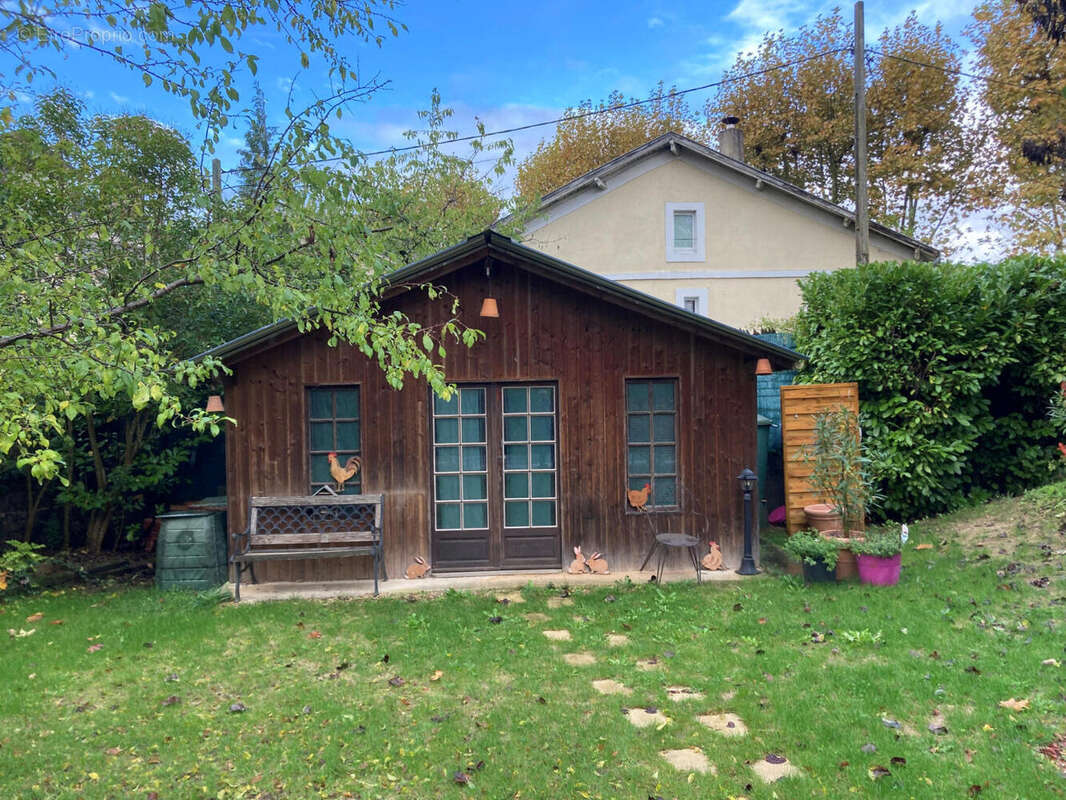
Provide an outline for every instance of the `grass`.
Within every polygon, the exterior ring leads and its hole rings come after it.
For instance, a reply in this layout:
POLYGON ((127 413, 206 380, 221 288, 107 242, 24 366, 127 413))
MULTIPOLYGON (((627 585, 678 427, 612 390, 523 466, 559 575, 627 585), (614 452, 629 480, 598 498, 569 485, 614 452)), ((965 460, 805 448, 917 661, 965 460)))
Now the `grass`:
POLYGON ((474 796, 498 798, 791 797, 1045 798, 1066 796, 1066 778, 1037 749, 1066 731, 1066 668, 1041 662, 1066 659, 1064 648, 1066 484, 912 526, 899 587, 810 586, 780 575, 733 585, 626 585, 573 593, 571 606, 548 607, 560 590, 525 588, 524 603, 499 604, 493 597, 452 592, 436 598, 231 605, 210 597, 132 589, 107 592, 70 590, 8 600, 0 608, 0 628, 36 632, 7 639, 0 668, 0 798, 425 798, 474 796), (768 787, 755 778, 749 764, 772 752, 787 756, 804 774, 768 787), (675 771, 658 753, 688 746, 699 746, 717 768, 717 775, 675 771), (698 713, 737 712, 750 728, 748 736, 725 738, 695 721, 698 713), (652 705, 672 719, 662 728, 635 729, 622 711, 652 705), (599 695, 589 684, 595 678, 614 678, 634 690, 630 697, 599 695), (705 699, 673 704, 664 690, 674 684, 705 692, 705 699), (597 654, 594 666, 568 667, 560 654, 581 651, 597 654), (549 642, 541 630, 568 628, 573 642, 549 642), (997 705, 1008 698, 1029 700, 1029 710, 1014 712, 997 705), (937 736, 926 728, 937 711, 949 732, 937 736), (630 644, 608 649, 607 633, 626 633, 630 644), (653 671, 634 669, 636 659, 658 658, 653 671), (880 764, 892 774, 874 780, 868 770, 880 764), (526 620, 529 611, 548 615, 548 622, 526 620))

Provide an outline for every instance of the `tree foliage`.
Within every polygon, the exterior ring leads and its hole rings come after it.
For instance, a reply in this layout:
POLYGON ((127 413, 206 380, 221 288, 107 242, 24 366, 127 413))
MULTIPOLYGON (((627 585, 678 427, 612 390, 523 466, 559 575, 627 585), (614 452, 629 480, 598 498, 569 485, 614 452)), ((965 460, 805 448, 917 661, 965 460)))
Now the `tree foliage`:
MULTIPOLYGON (((7 112, 0 134, 3 216, 0 220, 0 296, 6 312, 0 322, 0 454, 13 455, 35 478, 68 481, 59 444, 70 422, 85 421, 104 406, 124 403, 159 427, 176 425, 212 431, 221 423, 183 396, 183 388, 198 388, 222 367, 214 359, 186 360, 199 340, 175 314, 199 302, 216 311, 218 298, 234 297, 266 319, 291 318, 304 330, 321 327, 378 361, 390 384, 399 388, 409 376, 425 380, 436 392, 450 391, 441 365, 448 342, 474 343, 478 334, 460 324, 454 303, 447 321, 430 329, 378 305, 383 276, 403 258, 457 239, 482 223, 491 205, 467 159, 443 156, 436 147, 449 137, 439 105, 426 120, 425 149, 372 165, 329 126, 353 102, 369 98, 380 84, 360 82, 347 58, 352 39, 382 43, 381 27, 396 35, 401 27, 388 15, 393 3, 313 1, 297 10, 266 0, 240 5, 216 3, 126 5, 114 13, 112 4, 54 1, 42 6, 0 6, 0 49, 19 63, 4 87, 12 91, 47 73, 40 51, 78 46, 142 75, 146 85, 188 100, 203 142, 194 160, 183 136, 143 117, 100 118, 87 131, 74 100, 41 101, 35 114, 17 121, 7 112), (289 49, 283 54, 310 69, 312 59, 329 75, 333 92, 303 109, 289 107, 256 186, 243 185, 241 170, 219 195, 197 166, 233 119, 256 110, 240 106, 239 79, 255 72, 257 56, 243 47, 262 31, 277 31, 289 49), (67 23, 74 18, 115 35, 74 42, 67 23)), ((505 146, 493 154, 506 163, 511 151, 505 146)))
POLYGON ((676 94, 676 88, 666 89, 661 81, 644 104, 629 106, 637 100, 616 91, 597 103, 587 99, 576 107, 567 109, 551 140, 542 140, 535 151, 519 165, 516 186, 519 195, 530 198, 542 196, 593 169, 667 132, 674 132, 701 137, 705 135, 694 113, 683 96, 676 94))
POLYGON ((889 518, 906 519, 942 512, 991 493, 1019 491, 1046 480, 1056 458, 1055 432, 1047 417, 1047 399, 1066 374, 1066 262, 1027 258, 973 266, 919 263, 865 265, 852 269, 813 275, 801 281, 804 305, 797 319, 797 349, 809 357, 801 382, 858 381, 865 444, 869 448, 871 471, 883 497, 879 510, 889 518))
MULTIPOLYGON (((949 70, 960 68, 960 51, 939 26, 924 26, 913 13, 898 27, 884 31, 875 47, 884 57, 868 56, 867 121, 869 142, 870 218, 919 238, 943 244, 947 233, 967 207, 966 176, 975 169, 980 148, 974 148, 965 124, 966 90, 949 70), (940 68, 931 69, 899 58, 940 68)), ((854 205, 854 92, 852 69, 853 26, 836 10, 799 29, 794 35, 768 33, 754 52, 740 55, 726 75, 727 81, 705 108, 709 119, 737 115, 744 130, 747 159, 754 165, 838 204, 854 205)))
POLYGON ((1058 254, 1066 248, 1066 96, 1066 53, 1055 38, 1049 38, 1048 21, 1029 15, 1036 6, 1051 7, 1046 4, 1018 4, 1009 0, 993 0, 979 6, 974 13, 975 21, 969 32, 977 51, 979 72, 985 79, 981 97, 989 110, 998 157, 984 203, 995 212, 999 221, 1014 234, 1015 250, 1058 254))

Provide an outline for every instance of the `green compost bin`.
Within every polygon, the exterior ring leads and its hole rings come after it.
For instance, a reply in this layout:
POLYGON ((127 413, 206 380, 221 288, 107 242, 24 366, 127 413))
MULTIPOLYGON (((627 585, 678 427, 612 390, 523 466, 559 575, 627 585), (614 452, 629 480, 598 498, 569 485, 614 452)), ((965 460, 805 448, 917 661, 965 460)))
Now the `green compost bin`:
POLYGON ((772 420, 760 414, 757 418, 757 473, 759 481, 759 495, 760 499, 758 512, 759 530, 768 527, 768 514, 767 503, 763 501, 767 494, 768 482, 768 458, 769 436, 772 420))
POLYGON ((185 589, 201 591, 212 589, 227 581, 227 547, 225 534, 222 523, 223 516, 220 512, 188 511, 160 514, 161 525, 158 538, 156 560, 156 586, 161 589, 185 589))

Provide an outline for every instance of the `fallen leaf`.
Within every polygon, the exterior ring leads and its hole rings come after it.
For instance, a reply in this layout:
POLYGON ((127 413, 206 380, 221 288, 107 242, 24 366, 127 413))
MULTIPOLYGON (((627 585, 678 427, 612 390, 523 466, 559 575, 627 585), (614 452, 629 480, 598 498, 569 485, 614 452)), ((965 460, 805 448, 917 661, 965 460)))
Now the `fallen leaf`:
POLYGON ((1029 709, 1029 699, 1023 699, 1015 700, 1013 697, 1009 699, 998 703, 999 706, 1014 711, 1019 712, 1029 709))
POLYGON ((308 634, 308 638, 313 639, 318 639, 322 638, 322 634, 317 630, 313 630, 308 634))
POLYGON ((965 760, 969 763, 973 763, 973 757, 976 751, 969 749, 965 749, 964 754, 965 760))
POLYGON ((470 778, 468 774, 462 771, 458 771, 453 774, 453 779, 456 784, 463 785, 468 785, 470 782, 470 778))
POLYGON ((437 670, 431 675, 430 680, 433 681, 438 681, 444 674, 442 670, 437 670))
POLYGON ((502 617, 497 615, 489 618, 488 621, 492 624, 499 624, 503 621, 502 617))
POLYGON ((242 702, 237 702, 230 705, 228 709, 230 713, 241 713, 246 712, 247 708, 242 702))
POLYGON ((395 687, 403 686, 406 682, 401 676, 395 676, 389 679, 389 684, 395 687))
POLYGON ((105 749, 105 753, 110 756, 116 756, 122 753, 121 748, 115 747, 105 749))
POLYGON ((882 718, 882 724, 887 727, 897 729, 901 728, 901 723, 895 720, 888 718, 882 718))
POLYGON ((892 757, 890 760, 890 764, 893 766, 905 766, 907 762, 905 758, 901 757, 892 757))
POLYGON ((935 722, 928 725, 928 730, 935 735, 944 735, 949 732, 947 727, 941 724, 935 722))
POLYGON ((933 549, 933 545, 929 543, 923 543, 916 545, 915 550, 926 550, 933 549))
POLYGON ((34 623, 40 621, 45 615, 41 612, 37 612, 25 618, 27 623, 34 623))
POLYGON ((177 704, 180 702, 180 698, 176 695, 170 695, 163 700, 162 703, 163 706, 169 706, 177 704))
POLYGON ((64 624, 64 620, 60 619, 51 620, 49 624, 54 625, 62 625, 64 624))
POLYGON ((99 651, 104 646, 100 643, 96 643, 91 645, 87 648, 87 653, 93 653, 99 651))
POLYGON ((767 619, 765 617, 762 617, 758 618, 757 622, 762 625, 767 623, 767 619))
POLYGON ((987 723, 986 723, 982 726, 982 730, 986 732, 991 732, 995 730, 993 726, 992 726, 987 723))
POLYGON ((1045 666, 1053 666, 1057 668, 1061 666, 1061 662, 1057 659, 1053 658, 1049 658, 1042 661, 1041 664, 1045 666))
POLYGON ((36 632, 36 629, 25 630, 20 628, 17 632, 15 629, 8 629, 9 636, 13 638, 23 638, 32 635, 36 632))
POLYGON ((871 754, 877 752, 877 747, 872 743, 866 743, 860 748, 863 753, 871 754))
POLYGON ((868 770, 868 774, 871 780, 876 780, 891 775, 891 773, 888 769, 881 765, 875 765, 868 770))

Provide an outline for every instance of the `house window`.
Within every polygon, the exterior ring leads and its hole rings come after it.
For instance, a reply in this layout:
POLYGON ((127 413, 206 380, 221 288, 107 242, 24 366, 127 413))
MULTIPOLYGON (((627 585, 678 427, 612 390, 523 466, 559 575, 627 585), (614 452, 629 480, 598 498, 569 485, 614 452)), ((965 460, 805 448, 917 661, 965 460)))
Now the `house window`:
POLYGON ((696 202, 686 203, 667 203, 665 212, 666 260, 670 262, 705 262, 705 233, 704 204, 696 202))
POLYGON ((434 482, 435 530, 488 529, 488 484, 486 389, 478 387, 457 389, 448 400, 434 395, 433 404, 434 482))
POLYGON ((686 287, 675 290, 675 303, 685 310, 691 313, 707 316, 709 308, 708 303, 708 290, 704 288, 686 287))
POLYGON ((629 489, 641 489, 647 484, 651 485, 650 507, 677 507, 677 381, 669 379, 663 380, 631 380, 626 382, 627 436, 627 483, 629 489))
MULTIPOLYGON (((343 467, 351 457, 361 455, 360 404, 359 386, 338 386, 334 387, 318 387, 308 389, 309 455, 310 488, 312 493, 324 485, 336 486, 330 472, 329 453, 336 453, 337 462, 343 467)), ((362 487, 362 469, 345 483, 344 494, 360 494, 362 487)))

